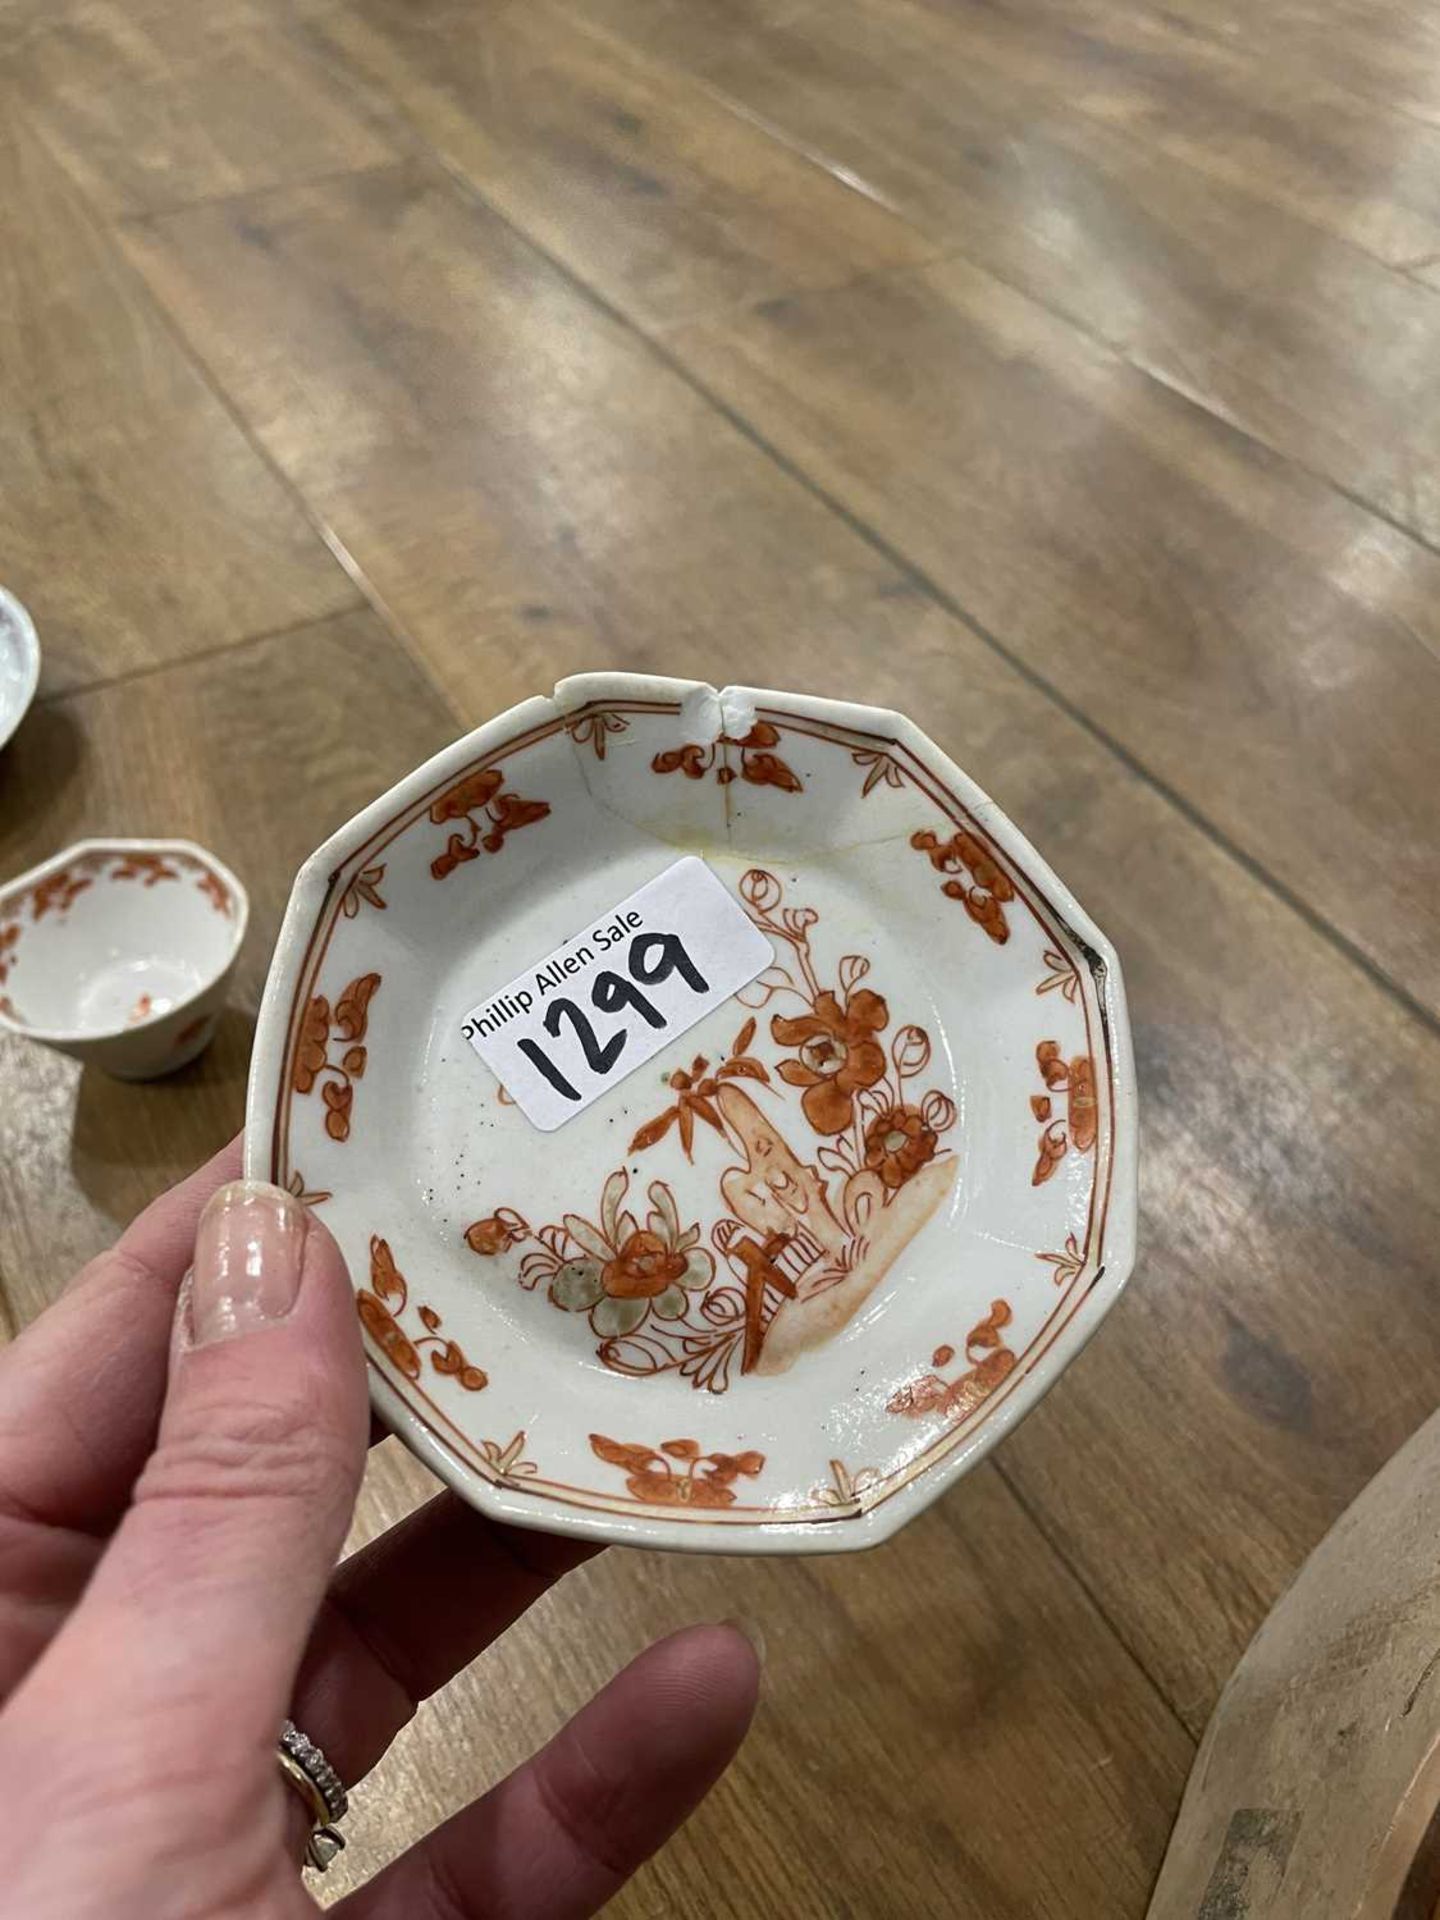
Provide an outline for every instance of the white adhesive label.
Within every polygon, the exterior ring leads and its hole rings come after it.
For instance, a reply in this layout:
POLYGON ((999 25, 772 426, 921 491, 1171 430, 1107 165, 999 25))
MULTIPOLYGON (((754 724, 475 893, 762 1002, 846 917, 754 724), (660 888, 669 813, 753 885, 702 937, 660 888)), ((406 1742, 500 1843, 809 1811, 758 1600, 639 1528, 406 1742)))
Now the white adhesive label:
POLYGON ((463 1021, 462 1032, 531 1122, 543 1132, 558 1129, 756 977, 775 960, 772 946, 701 858, 690 856, 680 860, 473 1009, 463 1021))

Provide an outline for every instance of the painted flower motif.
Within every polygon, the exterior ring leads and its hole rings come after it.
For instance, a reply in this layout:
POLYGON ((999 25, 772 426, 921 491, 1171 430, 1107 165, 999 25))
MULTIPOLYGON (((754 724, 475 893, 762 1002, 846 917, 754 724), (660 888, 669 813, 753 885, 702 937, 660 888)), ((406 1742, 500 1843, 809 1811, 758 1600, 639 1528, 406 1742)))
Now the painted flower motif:
POLYGON ((503 784, 503 774, 498 768, 490 768, 468 775, 432 804, 429 811, 430 820, 437 825, 451 820, 460 820, 485 807, 500 791, 503 784))
POLYGON ((657 753, 652 760, 652 770, 659 773, 681 772, 686 778, 697 781, 703 778, 714 756, 698 745, 692 743, 657 753))
POLYGON ((618 1192, 610 1207, 609 1236, 576 1215, 565 1216, 570 1243, 581 1251, 557 1266, 550 1280, 549 1298, 566 1311, 587 1313, 594 1331, 602 1340, 619 1338, 634 1332, 653 1314, 661 1319, 678 1319, 687 1312, 689 1293, 705 1291, 715 1275, 715 1259, 699 1242, 698 1226, 682 1232, 672 1193, 662 1181, 649 1189, 654 1206, 642 1228, 630 1214, 616 1215, 618 1192))
POLYGON ((1083 1154, 1094 1148, 1098 1130, 1098 1108, 1094 1062, 1089 1055, 1078 1055, 1066 1062, 1056 1041, 1043 1041, 1036 1047, 1036 1058, 1042 1079, 1050 1093, 1031 1096, 1031 1114, 1043 1125, 1032 1183, 1037 1186, 1049 1180, 1070 1147, 1083 1154), (1055 1120, 1050 1092, 1066 1094, 1065 1118, 1055 1120))
POLYGON ((499 851, 507 834, 546 818, 551 811, 548 802, 527 800, 511 793, 503 793, 497 797, 490 810, 493 826, 481 838, 480 844, 489 852, 499 851))
POLYGON ((464 1390, 477 1393, 488 1385, 488 1377, 482 1369, 472 1364, 458 1343, 442 1334, 442 1317, 433 1307, 421 1303, 416 1311, 424 1332, 413 1341, 401 1327, 399 1317, 409 1309, 409 1284, 398 1268, 387 1240, 373 1235, 370 1244, 370 1288, 361 1288, 356 1295, 357 1311, 364 1329, 398 1371, 411 1381, 418 1381, 422 1370, 421 1351, 429 1350, 431 1365, 436 1374, 454 1377, 464 1390))
POLYGON ((407 1378, 413 1381, 420 1377, 421 1365, 419 1354, 392 1314, 375 1294, 362 1289, 357 1296, 357 1306, 362 1325, 389 1360, 407 1378))
MULTIPOLYGON (((213 909, 224 917, 229 918, 233 916, 233 904, 230 890, 216 873, 207 869, 197 878, 196 887, 209 901, 213 909)), ((145 881, 147 887, 153 884, 155 878, 178 877, 162 874, 157 874, 145 881)))
POLYGON ((670 1249, 659 1236, 643 1228, 638 1228, 625 1241, 615 1258, 605 1265, 601 1273, 601 1285, 613 1299, 655 1299, 677 1281, 682 1281, 687 1272, 687 1258, 670 1249))
POLYGON ((755 785, 776 787, 784 791, 794 793, 802 791, 802 782, 786 762, 768 749, 776 745, 780 737, 778 730, 768 722, 757 720, 748 733, 737 743, 741 749, 741 775, 744 780, 755 785))
POLYGON ((887 1065, 884 1050, 872 1036, 887 1026, 888 1010, 884 998, 863 987, 846 998, 843 1008, 833 991, 824 990, 813 999, 813 1012, 795 1018, 773 1017, 771 1032, 778 1044, 799 1049, 799 1058, 785 1061, 777 1071, 788 1084, 804 1088, 801 1106, 814 1131, 822 1135, 838 1135, 851 1123, 854 1094, 877 1083, 884 1077, 887 1065))
POLYGON ((370 866, 357 873, 349 883, 342 897, 342 910, 347 918, 358 917, 362 901, 381 911, 387 910, 387 903, 379 891, 379 884, 383 881, 386 870, 384 862, 370 866))
POLYGON ((324 1124, 328 1137, 341 1143, 350 1137, 355 1082, 364 1076, 368 1055, 364 1042, 368 1028, 368 1007, 382 980, 378 973, 369 973, 349 981, 332 1008, 326 997, 316 993, 307 1004, 296 1045, 290 1081, 296 1094, 308 1095, 318 1083, 326 1112, 324 1124), (339 1060, 330 1058, 330 1047, 335 1038, 346 1044, 339 1060))
POLYGON ((302 1022, 293 1068, 293 1085, 297 1093, 308 1094, 327 1063, 331 1014, 328 1000, 323 995, 315 995, 308 1003, 302 1022))
POLYGON ((529 1230, 523 1218, 512 1209, 502 1208, 495 1213, 473 1223, 466 1231, 464 1237, 471 1250, 482 1255, 493 1256, 506 1251, 526 1238, 529 1230))
POLYGON ((595 1333, 602 1338, 616 1338, 634 1332, 651 1313, 662 1319, 677 1319, 687 1311, 687 1293, 707 1289, 716 1271, 713 1256, 699 1245, 681 1253, 644 1229, 636 1230, 612 1259, 603 1263, 591 1257, 569 1261, 558 1270, 550 1289, 551 1300, 569 1311, 587 1311, 595 1333))
POLYGON ((889 1107, 876 1116, 865 1131, 865 1166, 878 1174, 885 1188, 898 1189, 934 1156, 937 1144, 936 1134, 926 1123, 920 1111, 911 1105, 889 1107))
MULTIPOLYGON (((1009 1303, 1003 1300, 995 1300, 988 1315, 968 1331, 965 1344, 965 1367, 959 1376, 949 1381, 933 1371, 899 1387, 886 1402, 888 1413, 915 1419, 936 1415, 955 1420, 967 1418, 1015 1368, 1018 1358, 1006 1342, 1005 1331, 1013 1317, 1009 1303)), ((956 1355, 948 1343, 936 1349, 931 1364, 937 1368, 950 1365, 956 1355)))
POLYGON ((651 760, 652 771, 662 774, 679 772, 686 778, 697 782, 713 769, 717 784, 727 786, 738 777, 755 786, 772 786, 793 794, 803 791, 803 783, 790 766, 771 750, 780 742, 780 731, 768 721, 757 720, 743 737, 723 733, 705 746, 689 743, 657 753, 651 760), (738 775, 729 750, 739 750, 740 761, 738 775))
POLYGON ((590 1434, 590 1445, 598 1458, 626 1472, 626 1487, 634 1498, 647 1504, 719 1509, 735 1505, 734 1480, 741 1476, 755 1478, 763 1471, 766 1456, 753 1449, 734 1454, 720 1452, 704 1453, 696 1440, 686 1438, 663 1441, 658 1448, 616 1441, 604 1435, 590 1434))
POLYGON ((67 913, 78 894, 93 884, 89 877, 79 877, 69 868, 64 868, 46 877, 36 884, 31 895, 32 922, 38 923, 53 907, 60 913, 67 913))
POLYGON ((444 852, 431 861, 430 871, 435 880, 443 880, 461 864, 479 859, 481 851, 492 854, 501 850, 509 834, 550 815, 549 802, 530 800, 503 790, 504 774, 500 768, 488 768, 467 774, 430 805, 429 818, 434 824, 459 823, 464 830, 449 834, 444 852))

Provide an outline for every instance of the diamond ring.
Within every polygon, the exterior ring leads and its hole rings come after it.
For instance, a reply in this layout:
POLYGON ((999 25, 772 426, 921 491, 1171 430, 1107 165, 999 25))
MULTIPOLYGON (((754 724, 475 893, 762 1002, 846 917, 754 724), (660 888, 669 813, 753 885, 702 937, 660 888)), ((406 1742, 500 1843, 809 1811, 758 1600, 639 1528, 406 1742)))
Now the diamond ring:
POLYGON ((290 1720, 283 1722, 276 1749, 277 1761, 286 1780, 303 1801, 313 1826, 305 1849, 305 1864, 324 1872, 345 1843, 336 1826, 348 1809, 348 1795, 337 1773, 320 1748, 290 1720))

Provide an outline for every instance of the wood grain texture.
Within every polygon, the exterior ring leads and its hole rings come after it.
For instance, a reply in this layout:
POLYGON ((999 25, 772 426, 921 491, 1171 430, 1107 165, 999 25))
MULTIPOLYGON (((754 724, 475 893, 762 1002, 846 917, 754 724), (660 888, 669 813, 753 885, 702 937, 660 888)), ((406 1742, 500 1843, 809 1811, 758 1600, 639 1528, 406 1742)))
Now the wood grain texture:
POLYGON ((1394 266, 1433 253, 1440 212, 1440 128, 1421 125, 1402 110, 1356 94, 1342 76, 1328 81, 1290 61, 1257 62, 1249 38, 1200 32, 1178 12, 1122 0, 1004 0, 984 9, 950 0, 918 0, 927 11, 963 33, 967 68, 1011 89, 1067 101, 1086 117, 1123 130, 1159 153, 1353 243, 1394 266))
MULTIPOLYGON (((58 167, 21 131, 23 204, 0 213, 29 270, 0 276, 0 366, 46 397, 18 513, 0 568, 42 611, 58 685, 177 663, 40 707, 0 763, 0 873, 94 828, 192 832, 235 861, 258 905, 235 1010, 207 1059, 168 1084, 123 1089, 18 1043, 0 1049, 0 1333, 28 1318, 131 1209, 235 1125, 261 965, 295 863, 332 825, 447 735, 580 667, 625 666, 808 688, 910 710, 1007 808, 1117 941, 1131 990, 1146 1132, 1141 1270, 1101 1336, 991 1463, 885 1551, 855 1562, 776 1564, 603 1555, 434 1702, 361 1794, 338 1892, 520 1758, 648 1638, 694 1617, 746 1614, 770 1644, 766 1705, 737 1771, 614 1911, 869 1920, 924 1911, 1105 1920, 1143 1914, 1193 1745, 1233 1663, 1317 1540, 1434 1405, 1440 1370, 1436 876, 1440 560, 1407 530, 1435 524, 1434 23, 1413 0, 1279 1, 1254 18, 1230 0, 953 0, 488 0, 220 0, 213 30, 176 0, 0 0, 0 58, 23 59, 58 167), (324 529, 385 616, 341 612, 357 591, 309 529, 324 529), (72 532, 82 468, 116 524, 72 532)), ((377 1453, 355 1529, 368 1538, 434 1484, 391 1443, 377 1453)))
POLYGON ((1410 4, 1408 0, 1350 0, 1335 9, 1311 0, 1282 0, 1261 10, 1251 10, 1243 0, 1167 0, 1166 12, 1187 25, 1198 37, 1249 47, 1252 60, 1265 71, 1292 71, 1298 81, 1337 85, 1383 108, 1394 106, 1413 119, 1440 126, 1440 26, 1430 8, 1410 4))
POLYGON ((577 270, 598 292, 650 323, 661 324, 744 304, 788 290, 834 285, 864 270, 916 262, 940 250, 899 217, 742 120, 707 90, 587 26, 584 17, 539 0, 488 6, 480 23, 467 0, 417 10, 400 0, 364 0, 358 5, 308 0, 316 40, 399 101, 423 136, 503 214, 577 270))
MULTIPOLYGON (((1322 230, 1313 216, 1322 199, 1319 180, 1300 180, 1279 206, 1258 196, 1252 182, 1274 183, 1284 170, 1258 151, 1278 115, 1271 72, 1257 69, 1249 97, 1211 137, 1231 163, 1220 175, 1197 136, 1187 149, 1179 136, 1204 108, 1203 74, 1172 62, 1164 88, 1154 81, 1147 40, 1100 42, 1058 9, 1049 31, 1024 37, 1005 10, 902 0, 863 0, 839 9, 816 0, 748 33, 726 34, 703 11, 685 41, 684 66, 774 132, 894 206, 921 227, 1121 350, 1135 363, 1437 543, 1440 527, 1434 424, 1440 404, 1440 306, 1409 279, 1322 230)), ((681 42, 678 27, 648 29, 654 0, 593 0, 609 21, 640 15, 631 36, 681 42)), ((1399 223, 1391 251, 1414 260, 1428 252, 1425 222, 1399 223)), ((1309 127, 1331 124, 1321 101, 1307 107, 1309 127)))
POLYGON ((10 113, 0 131, 0 414, 0 576, 30 606, 42 638, 45 688, 52 691, 175 659, 354 605, 355 589, 293 499, 206 384, 112 244, 24 123, 10 113))
POLYGON ((1440 1008, 1434 744, 1440 722, 1436 603, 1440 561, 1371 517, 968 263, 955 261, 681 330, 678 351, 732 407, 764 424, 770 441, 923 571, 1013 653, 1428 1007, 1440 1008))
MULTIPOLYGON (((753 1735, 713 1799, 607 1912, 643 1920, 683 1914, 702 1920, 777 1914, 883 1920, 917 1912, 1060 1916, 1141 1913, 1174 1806, 1176 1768, 1188 1764, 1189 1744, 993 1472, 985 1468, 882 1555, 790 1562, 608 1552, 570 1578, 429 1709, 423 1724, 400 1741, 364 1791, 336 1895, 519 1761, 650 1640, 690 1620, 740 1616, 759 1629, 768 1647, 765 1690, 753 1735), (1062 1827, 1073 1851, 1036 1846, 1035 1833, 1062 1827)), ((396 1454, 372 1468, 369 1524, 397 1517, 425 1483, 419 1469, 396 1454)))
POLYGON ((127 233, 151 284, 285 473, 322 513, 466 716, 481 717, 574 671, 609 662, 712 679, 787 678, 827 686, 839 643, 859 654, 903 580, 658 360, 632 331, 606 315, 502 221, 431 166, 416 163, 344 181, 190 210, 127 233))
MULTIPOLYGON (((1151 149, 1396 264, 1437 252, 1429 238, 1440 218, 1440 127, 1421 126, 1406 109, 1355 94, 1347 72, 1331 80, 1305 66, 1306 42, 1334 43, 1345 13, 1312 9, 1307 32, 1289 35, 1282 60, 1256 59, 1256 42, 1275 21, 1275 7, 1234 33, 1202 25, 1179 8, 1158 8, 1130 0, 918 0, 830 9, 814 0, 757 0, 741 10, 683 6, 676 0, 563 0, 585 18, 748 101, 780 132, 805 132, 828 102, 843 109, 843 92, 863 87, 868 111, 834 114, 827 134, 875 144, 877 165, 902 180, 915 138, 883 151, 871 109, 885 110, 886 92, 905 93, 922 118, 944 112, 964 130, 982 101, 991 113, 1022 108, 1040 138, 1056 104, 1138 139, 1151 149), (926 35, 947 40, 953 56, 928 72, 903 66, 902 49, 924 47, 926 35), (847 55, 862 52, 871 69, 847 72, 847 55)), ((966 174, 963 133, 952 157, 957 178, 966 174)), ((1186 178, 1167 166, 1164 185, 1186 178)))
POLYGON ((0 77, 25 98, 28 110, 94 204, 110 214, 140 212, 265 185, 377 164, 396 157, 385 113, 329 67, 275 9, 251 0, 209 0, 205 6, 181 7, 150 0, 61 0, 0 66, 0 77))
POLYGON ((1429 1920, 1440 1896, 1440 1858, 1434 1825, 1440 1794, 1434 1703, 1440 1629, 1440 1415, 1435 1415, 1366 1489, 1322 1542, 1250 1647, 1225 1690, 1203 1742, 1147 1920, 1192 1920, 1197 1914, 1239 1912, 1249 1920, 1283 1920, 1302 1911, 1354 1914, 1361 1920, 1429 1920))

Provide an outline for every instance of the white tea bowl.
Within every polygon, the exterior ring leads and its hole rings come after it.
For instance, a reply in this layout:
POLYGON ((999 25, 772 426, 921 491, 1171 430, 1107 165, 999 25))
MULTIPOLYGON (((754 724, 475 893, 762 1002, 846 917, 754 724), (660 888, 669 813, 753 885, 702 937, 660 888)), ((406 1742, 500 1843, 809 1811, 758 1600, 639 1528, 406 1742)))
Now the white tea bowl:
POLYGON ((0 747, 4 746, 18 727, 33 699, 38 685, 40 665, 40 648, 34 624, 23 604, 0 586, 0 747))
POLYGON ((172 1072, 197 1057, 211 1039, 249 917, 246 891, 228 868, 200 846, 180 840, 90 839, 77 844, 0 887, 0 1027, 87 1062, 92 1061, 122 1080, 146 1080, 172 1072))

